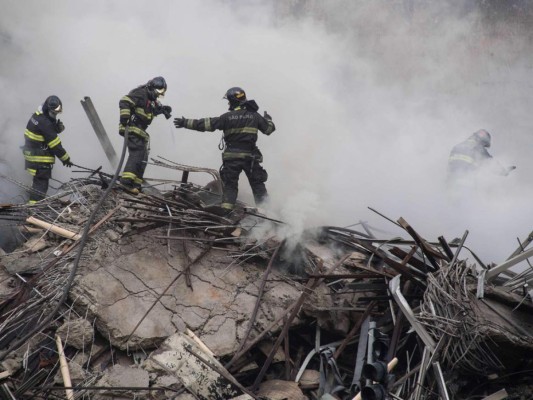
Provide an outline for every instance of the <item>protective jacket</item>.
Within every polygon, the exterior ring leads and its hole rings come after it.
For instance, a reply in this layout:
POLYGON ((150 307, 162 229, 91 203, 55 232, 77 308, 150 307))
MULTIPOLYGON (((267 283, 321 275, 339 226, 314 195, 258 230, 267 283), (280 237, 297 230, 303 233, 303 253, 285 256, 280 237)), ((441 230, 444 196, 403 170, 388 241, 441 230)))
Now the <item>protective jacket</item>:
POLYGON ((224 145, 223 160, 249 158, 253 155, 260 155, 256 162, 261 162, 260 153, 256 145, 258 132, 268 135, 275 131, 275 126, 271 119, 267 119, 259 114, 254 101, 251 105, 245 104, 227 112, 219 117, 215 117, 198 119, 185 119, 184 123, 184 127, 190 129, 200 131, 208 131, 223 130, 224 145))
POLYGON ((473 172, 479 168, 484 163, 492 158, 483 144, 471 137, 465 141, 458 144, 459 145, 454 146, 450 154, 448 166, 450 174, 463 174, 473 172))
POLYGON ((63 147, 60 139, 58 135, 60 129, 55 118, 50 117, 47 113, 44 113, 41 107, 32 116, 27 125, 25 132, 25 144, 23 150, 26 166, 30 173, 34 173, 36 169, 43 168, 50 168, 55 162, 55 157, 59 158, 62 162, 68 160, 70 156, 63 147))
POLYGON ((258 107, 254 100, 245 102, 219 117, 196 119, 183 119, 180 123, 183 127, 199 131, 223 130, 224 150, 222 155, 223 163, 220 173, 224 189, 221 207, 229 211, 233 209, 238 195, 238 182, 240 173, 244 171, 250 183, 256 204, 261 204, 266 200, 268 195, 265 185, 268 175, 266 171, 260 164, 263 160, 261 153, 256 145, 258 132, 268 135, 275 131, 275 125, 266 113, 264 117, 257 113, 258 107))
POLYGON ((119 132, 123 137, 125 130, 125 126, 129 124, 129 134, 134 134, 146 140, 150 139, 146 130, 156 116, 164 113, 162 104, 159 101, 151 99, 149 93, 147 86, 143 85, 132 90, 125 96, 123 96, 119 102, 120 114, 120 119, 119 132))

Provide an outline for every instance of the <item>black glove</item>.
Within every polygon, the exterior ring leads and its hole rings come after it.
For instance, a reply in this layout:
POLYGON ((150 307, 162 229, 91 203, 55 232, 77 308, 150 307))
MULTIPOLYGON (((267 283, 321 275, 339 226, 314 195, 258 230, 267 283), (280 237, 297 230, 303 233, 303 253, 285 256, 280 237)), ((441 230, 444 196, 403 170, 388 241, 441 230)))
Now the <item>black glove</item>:
POLYGON ((72 164, 70 157, 63 161, 62 159, 62 161, 63 165, 69 168, 73 166, 73 162, 72 164))
POLYGON ((264 118, 270 121, 272 120, 272 118, 265 110, 264 112, 264 118))
POLYGON ((166 118, 168 120, 171 116, 172 108, 170 106, 166 105, 165 105, 161 107, 162 112, 166 118))
POLYGON ((121 117, 120 120, 120 124, 124 126, 125 128, 128 124, 130 119, 129 117, 121 117))
POLYGON ((187 120, 183 117, 179 118, 174 118, 174 124, 176 128, 181 128, 185 127, 186 121, 187 120))
POLYGON ((64 131, 65 129, 65 127, 62 121, 58 119, 56 122, 57 132, 60 133, 64 131))

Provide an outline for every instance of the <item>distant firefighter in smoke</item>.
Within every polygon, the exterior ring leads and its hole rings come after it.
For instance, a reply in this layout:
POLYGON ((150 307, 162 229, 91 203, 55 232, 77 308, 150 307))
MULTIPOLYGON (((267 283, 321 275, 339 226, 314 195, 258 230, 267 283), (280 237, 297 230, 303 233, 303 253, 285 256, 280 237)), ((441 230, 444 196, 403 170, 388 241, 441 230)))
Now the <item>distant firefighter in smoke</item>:
POLYGON ((489 132, 484 129, 480 129, 471 135, 469 138, 453 147, 450 154, 448 164, 448 179, 450 184, 467 184, 468 181, 474 178, 476 173, 486 171, 500 175, 506 176, 517 167, 513 166, 509 167, 504 167, 497 161, 492 156, 487 150, 491 145, 491 136, 489 132))
POLYGON ((149 153, 149 143, 150 137, 146 130, 153 120, 155 116, 162 114, 168 119, 171 117, 171 107, 167 105, 162 105, 157 98, 164 96, 167 89, 167 84, 164 78, 159 76, 152 79, 145 84, 138 87, 130 91, 126 96, 122 97, 119 103, 120 111, 119 135, 123 136, 128 128, 127 143, 129 154, 124 170, 121 177, 121 183, 128 188, 132 194, 137 194, 141 191, 141 187, 149 153))
POLYGON ((31 117, 27 125, 25 132, 25 144, 23 148, 23 152, 25 160, 25 168, 33 177, 33 183, 28 203, 33 204, 45 198, 52 175, 52 171, 56 156, 63 164, 63 165, 70 168, 73 164, 68 153, 63 147, 58 134, 64 131, 65 127, 63 123, 57 118, 58 114, 62 112, 62 103, 58 96, 50 95, 45 101, 31 117))
POLYGON ((262 117, 257 111, 259 107, 254 100, 247 100, 245 92, 242 88, 235 87, 228 89, 224 97, 229 102, 229 111, 218 117, 204 118, 200 119, 174 118, 174 125, 178 128, 185 128, 198 131, 209 131, 222 130, 224 143, 222 156, 223 162, 220 172, 223 183, 223 200, 220 206, 223 214, 231 213, 237 200, 239 175, 244 171, 250 184, 256 205, 261 205, 267 198, 267 191, 265 185, 268 175, 266 171, 261 165, 263 158, 261 153, 256 145, 259 131, 266 135, 270 135, 275 130, 275 126, 270 115, 265 111, 262 117))

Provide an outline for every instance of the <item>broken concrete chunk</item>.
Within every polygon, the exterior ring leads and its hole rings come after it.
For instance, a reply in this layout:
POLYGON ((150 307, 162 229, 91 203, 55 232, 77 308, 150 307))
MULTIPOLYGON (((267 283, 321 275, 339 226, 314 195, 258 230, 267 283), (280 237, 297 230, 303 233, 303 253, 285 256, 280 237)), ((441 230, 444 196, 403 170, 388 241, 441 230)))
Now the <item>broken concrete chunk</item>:
POLYGON ((82 318, 77 319, 72 319, 65 322, 57 331, 57 333, 61 338, 65 346, 71 346, 80 350, 84 349, 92 343, 94 336, 94 331, 90 322, 82 318))
MULTIPOLYGON (((145 388, 149 386, 149 375, 147 371, 133 367, 126 367, 116 363, 107 373, 105 376, 96 383, 97 386, 114 387, 118 387, 145 388)), ((109 396, 113 394, 113 398, 133 398, 134 391, 126 392, 124 390, 118 391, 114 391, 110 389, 109 391, 104 391, 100 392, 101 398, 109 398, 109 396)))
POLYGON ((218 356, 230 354, 234 351, 236 339, 236 321, 223 316, 215 316, 208 321, 202 330, 207 333, 200 336, 201 339, 218 356))
POLYGON ((105 234, 108 239, 113 242, 117 242, 120 238, 121 236, 116 232, 113 230, 110 229, 106 230, 105 234))
MULTIPOLYGON (((70 361, 72 362, 68 362, 69 373, 71 381, 73 385, 79 384, 84 382, 90 375, 80 364, 70 361)), ((55 383, 63 384, 63 377, 60 371, 58 371, 54 379, 55 383)))
POLYGON ((244 394, 234 384, 226 379, 218 372, 206 364, 206 362, 214 366, 219 371, 224 371, 226 376, 230 375, 218 361, 201 350, 194 341, 184 334, 179 332, 169 337, 159 348, 159 349, 153 352, 146 361, 144 367, 148 371, 158 371, 165 374, 172 373, 175 377, 179 379, 186 388, 201 400, 223 400, 244 394), (207 360, 204 362, 200 359, 207 360))

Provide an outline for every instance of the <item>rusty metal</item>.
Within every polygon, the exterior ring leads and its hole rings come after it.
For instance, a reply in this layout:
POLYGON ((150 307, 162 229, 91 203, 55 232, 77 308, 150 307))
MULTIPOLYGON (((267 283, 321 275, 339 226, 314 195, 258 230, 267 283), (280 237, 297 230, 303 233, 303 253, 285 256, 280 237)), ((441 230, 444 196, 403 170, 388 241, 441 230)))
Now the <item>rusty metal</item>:
POLYGON ((440 243, 445 254, 447 255, 448 259, 449 260, 451 260, 453 258, 454 254, 451 249, 447 242, 443 236, 439 236, 438 239, 439 243, 440 243))
POLYGON ((254 346, 262 340, 266 335, 270 333, 271 330, 283 320, 285 319, 287 315, 293 310, 297 303, 297 301, 287 308, 287 309, 284 313, 277 317, 274 321, 270 323, 268 327, 266 328, 247 344, 243 348, 240 352, 236 352, 230 361, 224 366, 226 369, 230 369, 234 365, 236 361, 240 358, 254 346))
MULTIPOLYGON (((275 249, 273 254, 263 275, 261 283, 259 289, 255 305, 251 316, 249 321, 247 330, 236 352, 239 353, 242 349, 246 343, 253 327, 256 319, 258 310, 262 300, 262 297, 267 280, 272 268, 273 263, 277 256, 282 244, 280 243, 275 249)), ((229 362, 228 365, 232 365, 229 362)))
POLYGON ((398 222, 413 238, 417 244, 422 250, 435 270, 439 268, 436 258, 440 259, 445 258, 442 254, 433 249, 404 219, 400 217, 398 220, 398 222))
POLYGON ((196 352, 189 346, 185 346, 184 349, 190 353, 207 366, 213 370, 226 379, 238 388, 244 393, 257 400, 262 400, 258 397, 251 391, 246 388, 241 384, 226 370, 222 368, 217 365, 196 352))
POLYGON ((290 324, 295 317, 306 298, 308 297, 310 292, 319 284, 320 280, 313 278, 309 280, 295 306, 291 312, 285 324, 281 333, 278 337, 264 363, 253 384, 252 385, 251 389, 254 393, 256 391, 259 384, 262 380, 267 370, 271 363, 275 353, 282 341, 290 326, 290 324))
POLYGON ((361 326, 365 319, 369 317, 373 309, 377 305, 377 301, 372 301, 368 306, 363 314, 354 325, 336 350, 333 356, 334 359, 337 359, 344 350, 350 341, 360 329, 361 326))

